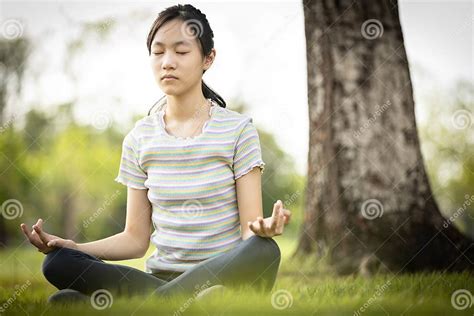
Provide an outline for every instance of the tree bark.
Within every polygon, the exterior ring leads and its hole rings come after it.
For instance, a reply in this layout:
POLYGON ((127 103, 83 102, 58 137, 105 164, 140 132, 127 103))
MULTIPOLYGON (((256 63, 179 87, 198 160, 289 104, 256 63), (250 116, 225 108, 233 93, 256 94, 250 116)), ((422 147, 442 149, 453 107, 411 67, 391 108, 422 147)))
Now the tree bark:
POLYGON ((450 220, 442 217, 432 193, 423 162, 416 126, 413 95, 408 64, 396 1, 370 1, 316 0, 304 2, 304 11, 307 59, 310 136, 305 214, 303 231, 295 255, 317 253, 318 257, 326 256, 340 274, 355 273, 371 273, 379 269, 397 272, 403 271, 438 270, 456 271, 474 268, 474 242, 462 235, 450 220))

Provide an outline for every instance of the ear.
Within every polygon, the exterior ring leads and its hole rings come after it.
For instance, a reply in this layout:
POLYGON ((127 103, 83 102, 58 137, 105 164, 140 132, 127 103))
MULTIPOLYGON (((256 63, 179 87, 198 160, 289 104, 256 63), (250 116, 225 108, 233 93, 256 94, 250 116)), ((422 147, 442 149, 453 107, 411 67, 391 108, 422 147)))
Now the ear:
POLYGON ((215 60, 216 52, 215 48, 212 48, 211 51, 208 56, 205 57, 204 65, 204 69, 202 70, 206 70, 210 68, 214 60, 215 60))

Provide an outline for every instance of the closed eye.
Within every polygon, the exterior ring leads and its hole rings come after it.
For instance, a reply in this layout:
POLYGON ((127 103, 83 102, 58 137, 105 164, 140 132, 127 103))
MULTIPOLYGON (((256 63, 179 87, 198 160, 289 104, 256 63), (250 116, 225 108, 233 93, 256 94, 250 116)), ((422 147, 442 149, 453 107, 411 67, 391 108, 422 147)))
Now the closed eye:
MULTIPOLYGON (((190 53, 188 52, 177 52, 177 54, 184 55, 190 53)), ((157 53, 155 52, 152 54, 156 55, 160 55, 164 53, 159 52, 161 53, 157 53)))

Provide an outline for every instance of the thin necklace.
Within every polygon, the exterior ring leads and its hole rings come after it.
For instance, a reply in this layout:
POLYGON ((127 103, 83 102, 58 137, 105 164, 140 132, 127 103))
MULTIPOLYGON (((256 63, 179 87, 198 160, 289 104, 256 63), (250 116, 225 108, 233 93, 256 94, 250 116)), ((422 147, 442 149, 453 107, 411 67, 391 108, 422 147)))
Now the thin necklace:
MULTIPOLYGON (((191 138, 199 135, 193 135, 200 129, 198 128, 202 128, 203 123, 201 122, 200 122, 197 127, 193 132, 191 136, 187 137, 178 136, 172 135, 175 137, 187 138, 191 138)), ((210 110, 212 107, 212 102, 208 99, 206 99, 206 104, 208 104, 210 106, 208 111, 206 112, 209 114, 210 114, 210 110)), ((210 118, 208 117, 204 122, 204 123, 210 118)), ((165 111, 167 107, 167 102, 165 108, 165 111)), ((164 112, 166 115, 166 111, 164 112)), ((166 123, 165 126, 166 128, 166 123)))

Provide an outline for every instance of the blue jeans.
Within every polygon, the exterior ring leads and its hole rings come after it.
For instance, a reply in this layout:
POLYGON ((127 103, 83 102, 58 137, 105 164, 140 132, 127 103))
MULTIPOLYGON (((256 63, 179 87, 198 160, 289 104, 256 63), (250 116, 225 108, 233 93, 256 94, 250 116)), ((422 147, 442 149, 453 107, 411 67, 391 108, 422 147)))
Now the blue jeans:
POLYGON ((230 287, 237 287, 247 285, 268 292, 273 288, 281 259, 281 253, 278 245, 273 239, 252 235, 251 237, 243 241, 236 247, 226 252, 198 263, 187 271, 174 273, 164 271, 159 273, 152 274, 128 266, 108 263, 81 251, 68 248, 58 248, 48 253, 45 257, 42 267, 43 274, 50 283, 60 290, 68 288, 73 289, 88 295, 99 289, 105 289, 117 295, 135 295, 155 293, 160 296, 166 297, 176 294, 189 294, 196 293, 199 288, 203 289, 218 284, 230 287))

